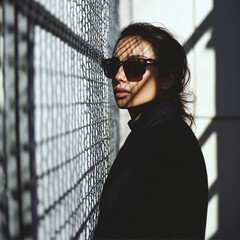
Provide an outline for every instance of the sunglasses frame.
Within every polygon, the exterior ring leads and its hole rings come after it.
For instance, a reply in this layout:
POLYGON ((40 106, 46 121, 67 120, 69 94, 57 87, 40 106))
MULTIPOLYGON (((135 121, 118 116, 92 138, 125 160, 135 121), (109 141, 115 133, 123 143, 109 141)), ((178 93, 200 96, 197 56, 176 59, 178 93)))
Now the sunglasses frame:
MULTIPOLYGON (((104 72, 105 76, 108 78, 114 78, 119 70, 120 66, 123 65, 124 72, 126 76, 126 77, 131 78, 136 78, 142 76, 146 71, 147 62, 155 63, 159 63, 161 62, 155 59, 148 58, 134 57, 129 58, 124 61, 120 61, 119 58, 115 57, 111 57, 113 58, 103 59, 102 61, 102 65, 104 72), (139 60, 143 60, 145 62, 141 65, 145 68, 140 70, 143 70, 139 72, 142 73, 136 76, 130 76, 130 75, 127 69, 127 65, 126 64, 131 61, 135 60, 135 59, 139 60), (110 75, 111 74, 107 74, 107 71, 105 65, 107 62, 108 61, 116 61, 115 71, 110 75)), ((112 62, 111 64, 113 64, 112 62)))

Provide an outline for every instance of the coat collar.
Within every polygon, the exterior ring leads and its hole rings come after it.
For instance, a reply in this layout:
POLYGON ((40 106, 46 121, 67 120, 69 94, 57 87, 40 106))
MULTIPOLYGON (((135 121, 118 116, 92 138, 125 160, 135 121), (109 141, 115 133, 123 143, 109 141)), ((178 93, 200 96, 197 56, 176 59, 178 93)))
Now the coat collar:
POLYGON ((164 119, 170 116, 177 115, 176 111, 174 107, 170 102, 166 101, 155 101, 157 100, 150 102, 148 107, 146 111, 144 111, 137 121, 132 121, 131 119, 128 123, 129 126, 132 131, 135 131, 147 128, 147 127, 156 125, 158 123, 164 119))

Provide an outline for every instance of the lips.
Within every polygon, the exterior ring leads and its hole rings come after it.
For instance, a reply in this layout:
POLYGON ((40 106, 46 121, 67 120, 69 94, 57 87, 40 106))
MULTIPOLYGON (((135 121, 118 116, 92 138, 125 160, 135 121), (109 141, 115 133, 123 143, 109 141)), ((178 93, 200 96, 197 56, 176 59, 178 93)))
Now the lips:
POLYGON ((131 92, 124 88, 118 87, 114 89, 115 96, 119 98, 123 98, 131 94, 131 92))

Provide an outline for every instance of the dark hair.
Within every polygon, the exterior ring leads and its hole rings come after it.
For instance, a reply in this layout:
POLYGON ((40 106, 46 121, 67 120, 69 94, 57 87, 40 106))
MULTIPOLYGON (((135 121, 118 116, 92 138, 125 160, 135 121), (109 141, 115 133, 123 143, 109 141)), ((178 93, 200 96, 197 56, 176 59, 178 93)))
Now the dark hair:
POLYGON ((187 92, 187 86, 190 80, 190 72, 188 66, 186 55, 184 49, 181 45, 168 30, 162 27, 157 27, 149 23, 132 23, 126 27, 122 30, 118 39, 115 46, 115 49, 121 39, 128 37, 135 36, 150 43, 157 58, 156 59, 161 61, 160 67, 160 72, 163 76, 167 74, 174 70, 176 73, 176 78, 174 84, 168 89, 163 91, 161 98, 172 102, 176 109, 182 117, 183 120, 190 122, 190 127, 194 122, 194 116, 188 110, 186 104, 192 101, 187 98, 193 93, 187 92))

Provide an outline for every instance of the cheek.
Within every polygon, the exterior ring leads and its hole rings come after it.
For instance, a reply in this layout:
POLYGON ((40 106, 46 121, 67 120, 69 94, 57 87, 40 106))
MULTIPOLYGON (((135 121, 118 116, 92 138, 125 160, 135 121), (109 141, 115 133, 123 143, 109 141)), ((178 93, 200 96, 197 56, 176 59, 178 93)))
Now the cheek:
POLYGON ((134 90, 135 94, 135 96, 137 96, 141 97, 145 99, 146 98, 154 98, 158 95, 160 90, 160 86, 159 82, 156 78, 152 77, 154 78, 147 79, 146 81, 140 82, 137 84, 134 90))

